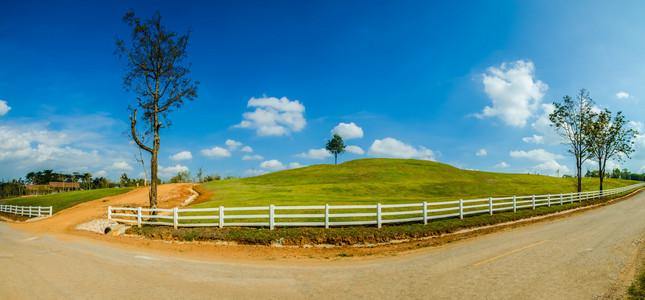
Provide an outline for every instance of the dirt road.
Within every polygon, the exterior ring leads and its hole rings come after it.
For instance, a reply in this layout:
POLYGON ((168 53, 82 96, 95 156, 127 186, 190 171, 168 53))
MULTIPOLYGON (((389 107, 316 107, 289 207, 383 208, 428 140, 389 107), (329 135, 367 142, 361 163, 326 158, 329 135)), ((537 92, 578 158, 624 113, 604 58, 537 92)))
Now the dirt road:
POLYGON ((48 298, 131 298, 152 297, 175 298, 315 298, 348 298, 371 299, 380 298, 445 299, 586 299, 619 297, 633 276, 645 236, 645 192, 630 199, 566 218, 535 224, 433 248, 428 248, 395 257, 361 260, 340 258, 311 262, 296 262, 268 261, 257 263, 193 260, 132 250, 116 249, 105 243, 89 241, 61 241, 49 235, 35 235, 0 223, 0 299, 48 298))

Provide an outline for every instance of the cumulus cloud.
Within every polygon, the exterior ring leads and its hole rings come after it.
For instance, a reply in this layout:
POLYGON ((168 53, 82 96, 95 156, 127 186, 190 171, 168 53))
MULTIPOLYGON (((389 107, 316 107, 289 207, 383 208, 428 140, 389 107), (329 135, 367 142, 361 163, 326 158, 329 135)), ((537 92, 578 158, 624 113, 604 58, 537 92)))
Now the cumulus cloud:
POLYGON ((534 115, 543 96, 548 87, 545 83, 534 78, 535 67, 531 61, 520 60, 510 63, 503 63, 499 68, 493 67, 488 68, 488 74, 483 74, 483 82, 485 92, 492 101, 492 106, 486 106, 481 114, 475 114, 479 118, 496 116, 500 118, 508 125, 516 127, 524 127, 528 119, 534 115))
POLYGON ((264 157, 260 155, 244 155, 242 158, 242 160, 260 160, 264 159, 264 157))
POLYGON ((176 176, 178 173, 183 172, 188 172, 189 170, 190 169, 186 166, 182 166, 184 165, 177 164, 177 165, 169 167, 164 167, 160 165, 159 164, 158 173, 160 177, 162 177, 166 178, 176 176))
POLYGON ((8 106, 6 101, 2 100, 0 100, 0 116, 3 116, 7 114, 11 109, 12 108, 8 106))
POLYGON ((260 168, 274 171, 281 170, 285 169, 285 166, 279 161, 274 159, 272 160, 265 161, 260 164, 260 168))
POLYGON ((362 128, 357 126, 354 122, 350 122, 352 123, 340 123, 334 128, 331 131, 332 134, 337 134, 339 135, 345 140, 353 139, 358 138, 362 138, 363 136, 363 132, 362 128))
POLYGON ((93 177, 105 177, 107 176, 107 172, 105 170, 101 170, 93 174, 93 177))
POLYGON ((229 150, 232 151, 236 150, 238 147, 242 146, 242 143, 231 139, 227 139, 225 143, 226 146, 228 146, 229 150))
POLYGON ((544 136, 535 135, 535 134, 531 137, 524 137, 522 140, 527 143, 544 144, 544 136))
POLYGON ((311 149, 307 152, 296 155, 298 157, 305 158, 322 160, 326 158, 333 157, 333 156, 329 151, 324 148, 319 148, 321 149, 311 149))
POLYGON ((122 161, 121 162, 117 162, 113 163, 110 167, 107 168, 111 169, 116 170, 121 170, 132 171, 133 169, 134 168, 127 163, 128 162, 122 161))
POLYGON ((231 155, 230 151, 226 149, 219 147, 213 147, 215 148, 201 150, 202 155, 209 157, 214 157, 220 159, 218 158, 230 157, 231 155))
POLYGON ((292 162, 289 164, 289 168, 292 169, 306 167, 306 165, 301 165, 300 163, 296 162, 292 162))
POLYGON ((531 150, 527 152, 525 151, 511 151, 509 156, 516 158, 527 158, 531 160, 544 162, 561 158, 564 156, 552 153, 551 153, 543 149, 534 149, 536 150, 531 150))
POLYGON ((434 161, 434 152, 431 150, 421 146, 418 149, 393 138, 389 137, 381 140, 375 140, 369 149, 368 154, 375 157, 396 158, 413 158, 425 160, 430 160, 434 161))
POLYGON ((249 153, 253 152, 253 149, 249 146, 244 146, 240 151, 249 153))
POLYGON ((260 170, 250 169, 244 172, 246 173, 243 173, 247 176, 256 176, 261 175, 269 173, 268 172, 264 170, 260 170))
POLYGON ((284 97, 279 99, 274 97, 265 97, 261 98, 251 98, 248 102, 247 107, 251 108, 255 107, 255 111, 243 113, 243 122, 233 126, 235 128, 243 128, 254 129, 259 136, 277 136, 288 135, 292 132, 300 132, 306 125, 306 121, 303 115, 306 108, 297 100, 291 101, 284 97))
POLYGON ((511 166, 505 162, 504 163, 503 161, 499 163, 494 166, 496 168, 507 168, 511 166))
MULTIPOLYGON (((620 92, 619 92, 615 94, 616 98, 621 99, 626 99, 630 97, 631 96, 627 93, 622 91, 620 92)), ((1 116, 1 112, 0 114, 1 116)))
POLYGON ((476 154, 476 156, 481 156, 479 157, 485 156, 487 155, 487 151, 484 149, 480 149, 476 154))
POLYGON ((188 160, 192 159, 192 155, 190 151, 183 151, 169 157, 170 159, 175 161, 188 160))
POLYGON ((348 152, 356 154, 361 155, 365 154, 365 151, 361 148, 359 146, 349 145, 350 146, 346 146, 345 150, 348 152))
POLYGON ((534 173, 542 175, 549 175, 553 176, 556 175, 561 176, 565 174, 570 173, 568 167, 564 165, 561 165, 554 160, 549 160, 533 167, 531 171, 534 173))

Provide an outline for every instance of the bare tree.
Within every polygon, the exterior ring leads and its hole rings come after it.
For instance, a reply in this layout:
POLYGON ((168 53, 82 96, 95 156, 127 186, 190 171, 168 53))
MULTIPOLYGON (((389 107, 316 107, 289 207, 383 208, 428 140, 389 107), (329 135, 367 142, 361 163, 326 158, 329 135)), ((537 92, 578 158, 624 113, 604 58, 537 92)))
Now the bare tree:
POLYGON ((166 31, 161 22, 161 17, 158 12, 149 20, 142 21, 134 15, 134 11, 130 11, 123 17, 123 22, 132 28, 131 45, 127 45, 122 39, 116 38, 116 52, 121 59, 124 55, 127 59, 126 73, 123 83, 124 88, 136 94, 137 102, 134 107, 129 106, 132 138, 140 148, 151 154, 150 179, 151 186, 149 194, 150 208, 157 208, 157 200, 158 156, 160 145, 160 129, 169 127, 171 123, 167 115, 175 108, 180 108, 185 100, 193 100, 197 95, 197 88, 198 82, 193 82, 189 76, 190 70, 190 65, 184 66, 183 61, 186 57, 186 49, 190 34, 190 30, 183 36, 171 31, 166 31), (147 145, 138 137, 151 135, 152 145, 147 145), (142 116, 143 124, 137 124, 137 110, 142 109, 142 116), (142 135, 139 130, 144 130, 142 135))
POLYGON ((557 132, 563 139, 563 144, 569 146, 568 152, 575 157, 576 161, 577 179, 577 191, 582 192, 582 165, 590 156, 590 146, 586 139, 589 134, 592 112, 593 101, 586 90, 582 89, 576 96, 576 99, 571 99, 568 95, 563 97, 563 103, 554 102, 555 110, 549 116, 552 125, 556 128, 557 132))

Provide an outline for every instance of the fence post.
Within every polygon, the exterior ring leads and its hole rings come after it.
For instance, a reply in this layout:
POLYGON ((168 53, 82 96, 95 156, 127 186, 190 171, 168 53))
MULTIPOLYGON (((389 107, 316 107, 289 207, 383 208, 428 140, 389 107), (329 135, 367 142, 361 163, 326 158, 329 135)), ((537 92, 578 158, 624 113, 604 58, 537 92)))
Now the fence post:
POLYGON ((427 203, 425 200, 423 203, 423 215, 424 225, 427 225, 428 218, 427 213, 427 203))
POLYGON ((463 219, 463 199, 460 199, 459 202, 459 218, 462 219, 463 219))
POLYGON ((137 212, 137 226, 140 227, 142 226, 142 214, 141 207, 138 207, 137 212))
POLYGON ((53 206, 50 206, 49 209, 49 216, 52 216, 53 212, 53 206))
POLYGON ((329 227, 329 204, 325 204, 325 219, 324 224, 325 222, 325 228, 328 229, 329 227))
POLYGON ((31 217, 32 215, 32 206, 29 206, 28 209, 28 216, 31 217))
POLYGON ((111 220, 111 215, 112 211, 111 213, 112 207, 110 206, 109 205, 108 210, 107 219, 110 220, 111 220))
POLYGON ((275 207, 272 203, 269 207, 269 220, 270 230, 274 230, 275 223, 274 221, 275 215, 274 213, 275 207))
POLYGON ((489 215, 491 215, 492 217, 493 213, 493 202, 492 197, 489 197, 489 215))
POLYGON ((550 195, 551 194, 547 195, 547 202, 549 208, 551 206, 551 202, 550 195))
POLYGON ((380 228, 381 228, 382 223, 381 220, 381 212, 382 210, 381 203, 378 203, 377 206, 377 227, 380 228))
POLYGON ((561 192, 560 197, 560 205, 563 205, 563 195, 561 192))
POLYGON ((38 215, 40 218, 41 214, 41 208, 42 207, 38 206, 38 215))
POLYGON ((219 228, 223 228, 224 224, 224 206, 220 206, 219 209, 219 228))
POLYGON ((177 229, 178 227, 178 208, 176 207, 174 208, 173 209, 173 225, 174 229, 177 229))
POLYGON ((513 212, 516 212, 516 196, 513 196, 513 212))
POLYGON ((532 195, 532 208, 534 211, 536 206, 535 201, 535 195, 532 195))

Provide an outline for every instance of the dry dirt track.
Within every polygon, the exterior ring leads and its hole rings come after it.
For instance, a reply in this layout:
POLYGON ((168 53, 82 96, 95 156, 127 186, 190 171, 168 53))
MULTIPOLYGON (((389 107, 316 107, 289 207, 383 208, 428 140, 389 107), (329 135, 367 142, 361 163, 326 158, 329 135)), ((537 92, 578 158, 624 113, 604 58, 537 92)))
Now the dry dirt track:
POLYGON ((631 279, 640 254, 645 236, 645 192, 627 200, 562 219, 536 224, 395 257, 363 260, 348 259, 303 263, 272 261, 252 263, 201 261, 113 248, 103 243, 87 241, 60 241, 49 235, 33 236, 28 232, 0 223, 0 299, 51 298, 123 298, 128 299, 146 297, 183 298, 338 298, 497 299, 592 299, 600 297, 619 297, 631 279))

